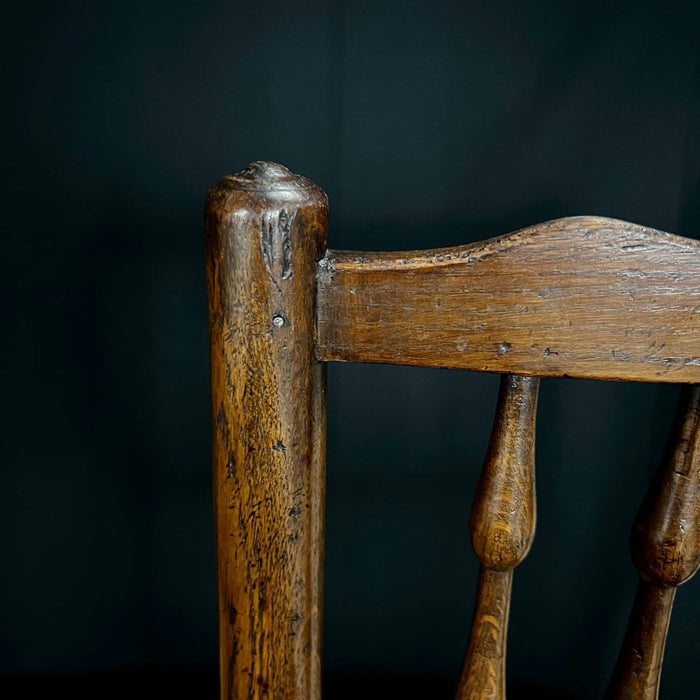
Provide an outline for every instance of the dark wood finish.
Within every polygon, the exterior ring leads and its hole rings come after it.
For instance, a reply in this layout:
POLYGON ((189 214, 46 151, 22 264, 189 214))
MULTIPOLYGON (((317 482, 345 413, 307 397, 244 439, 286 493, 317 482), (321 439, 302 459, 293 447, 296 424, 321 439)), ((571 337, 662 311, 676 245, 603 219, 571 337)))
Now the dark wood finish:
POLYGON ((209 192, 206 221, 209 306, 210 312, 213 431, 213 472, 218 568, 221 698, 319 699, 320 672, 325 446, 324 373, 314 356, 315 263, 325 254, 328 200, 320 188, 275 164, 255 163, 240 175, 224 178, 209 192))
POLYGON ((605 697, 609 700, 655 700, 658 696, 665 642, 676 588, 694 575, 700 566, 700 385, 683 387, 676 417, 664 460, 649 489, 635 521, 632 537, 633 558, 641 578, 623 645, 605 697))
POLYGON ((638 585, 627 629, 613 674, 605 695, 606 700, 655 700, 658 696, 665 644, 675 592, 675 588, 660 586, 641 580, 638 585))
POLYGON ((460 700, 505 699, 506 658, 506 646, 513 575, 513 570, 491 570, 482 565, 480 568, 470 636, 455 698, 460 700))
POLYGON ((470 529, 472 545, 481 565, 470 638, 456 696, 457 700, 499 700, 505 697, 505 655, 513 570, 527 555, 533 543, 536 521, 535 478, 535 428, 539 378, 505 375, 501 381, 497 411, 488 451, 473 503, 470 520, 470 529))
POLYGON ((546 376, 561 376, 665 382, 700 383, 700 242, 611 219, 588 217, 555 220, 483 242, 456 248, 396 253, 330 251, 319 264, 318 289, 317 354, 319 359, 445 367, 546 376))
POLYGON ((621 221, 591 217, 560 219, 477 244, 447 249, 401 253, 326 252, 327 201, 322 189, 276 164, 255 162, 240 174, 225 178, 210 191, 207 206, 207 267, 211 344, 214 498, 217 545, 221 699, 319 700, 320 677, 325 445, 325 361, 338 360, 449 367, 504 373, 494 429, 472 509, 469 532, 481 567, 471 632, 456 698, 505 698, 505 655, 513 570, 528 554, 535 531, 534 434, 539 376, 574 377, 685 383, 682 399, 666 458, 639 512, 633 535, 633 556, 641 578, 626 636, 608 691, 608 700, 649 700, 657 697, 665 639, 676 587, 695 573, 700 562, 700 304, 700 243, 621 221))

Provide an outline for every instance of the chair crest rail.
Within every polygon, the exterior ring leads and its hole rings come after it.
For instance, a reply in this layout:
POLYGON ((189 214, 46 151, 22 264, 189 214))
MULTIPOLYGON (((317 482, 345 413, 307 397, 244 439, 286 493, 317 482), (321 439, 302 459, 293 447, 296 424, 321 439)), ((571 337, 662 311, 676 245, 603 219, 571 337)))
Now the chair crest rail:
POLYGON ((598 217, 570 217, 543 223, 479 243, 430 251, 376 252, 328 251, 317 267, 316 351, 318 360, 368 362, 442 367, 533 375, 663 382, 700 382, 700 245, 698 241, 617 220, 598 217))

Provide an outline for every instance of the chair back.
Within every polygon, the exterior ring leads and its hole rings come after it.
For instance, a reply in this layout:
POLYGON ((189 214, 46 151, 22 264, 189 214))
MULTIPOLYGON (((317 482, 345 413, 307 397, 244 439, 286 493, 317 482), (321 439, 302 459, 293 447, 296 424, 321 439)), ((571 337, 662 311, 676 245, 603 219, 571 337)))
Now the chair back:
POLYGON ((435 250, 403 252, 347 252, 326 249, 328 201, 320 187, 276 164, 256 162, 239 174, 224 178, 209 192, 206 215, 213 424, 213 473, 217 552, 221 698, 320 699, 325 467, 325 363, 333 361, 370 362, 467 369, 502 374, 497 410, 488 452, 475 494, 470 519, 471 542, 480 564, 475 610, 456 697, 460 699, 504 699, 506 643, 513 572, 533 545, 536 518, 534 448, 538 390, 541 377, 568 377, 682 384, 681 397, 666 453, 633 525, 632 554, 640 579, 626 635, 606 693, 608 700, 650 700, 657 698, 666 635, 676 588, 694 575, 700 564, 700 242, 629 223, 600 217, 577 217, 554 220, 476 244, 435 250))

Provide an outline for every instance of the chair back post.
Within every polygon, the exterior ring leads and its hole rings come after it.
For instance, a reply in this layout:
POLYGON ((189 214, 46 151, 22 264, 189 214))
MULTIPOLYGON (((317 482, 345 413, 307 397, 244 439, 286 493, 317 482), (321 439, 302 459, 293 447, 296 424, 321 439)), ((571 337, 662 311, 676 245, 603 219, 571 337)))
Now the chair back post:
POLYGON ((325 457, 325 377, 323 366, 315 360, 314 325, 317 262, 325 255, 327 228, 327 197, 320 187, 276 164, 257 162, 239 174, 224 178, 209 192, 206 211, 207 273, 210 324, 213 450, 213 483, 217 555, 221 698, 273 698, 281 700, 320 698, 320 674, 325 457))

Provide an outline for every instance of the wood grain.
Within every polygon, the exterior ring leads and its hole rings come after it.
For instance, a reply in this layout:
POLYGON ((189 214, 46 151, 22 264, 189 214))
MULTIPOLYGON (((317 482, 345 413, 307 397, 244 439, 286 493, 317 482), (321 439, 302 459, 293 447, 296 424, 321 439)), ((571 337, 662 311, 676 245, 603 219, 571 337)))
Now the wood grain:
POLYGON ((641 578, 627 632, 607 693, 608 700, 651 700, 657 697, 666 635, 676 587, 696 573, 700 560, 700 242, 611 219, 583 217, 556 220, 484 242, 455 248, 400 253, 365 253, 326 251, 327 198, 321 189, 277 164, 256 162, 241 173, 223 179, 209 192, 206 217, 213 426, 213 476, 217 553, 221 699, 320 700, 323 531, 325 492, 325 361, 355 361, 459 368, 503 373, 494 428, 469 520, 472 545, 481 565, 472 626, 456 697, 460 700, 504 699, 506 646, 513 570, 529 553, 536 525, 534 437, 539 376, 572 377, 685 383, 675 428, 663 463, 638 514, 632 540, 633 558, 641 578))
POLYGON ((209 193, 206 215, 208 291, 209 295, 213 429, 213 477, 217 549, 221 700, 271 698, 283 700, 320 698, 320 677, 325 440, 324 371, 314 356, 315 271, 317 261, 324 255, 327 224, 326 194, 310 182, 272 163, 254 163, 240 174, 223 179, 209 193))
POLYGON ((457 700, 502 700, 505 696, 505 666, 507 633, 513 570, 528 554, 534 538, 536 521, 535 478, 535 428, 539 378, 504 375, 501 381, 496 417, 485 462, 476 491, 470 518, 470 530, 472 545, 481 565, 470 638, 456 695, 457 700))
POLYGON ((700 383, 700 242, 625 222, 597 217, 576 217, 552 221, 480 243, 454 248, 396 253, 328 251, 318 268, 317 353, 318 359, 446 367, 519 374, 665 382, 700 383))
POLYGON ((700 386, 683 386, 675 420, 662 465, 653 479, 636 519, 632 535, 632 555, 641 578, 621 651, 606 694, 607 700, 654 700, 658 697, 665 643, 676 587, 690 579, 700 567, 700 386))
POLYGON ((457 691, 455 696, 457 700, 502 700, 505 696, 506 660, 506 646, 513 575, 513 570, 491 570, 482 565, 480 568, 470 637, 457 691))
POLYGON ((642 580, 638 585, 626 632, 616 666, 605 694, 605 700, 656 700, 658 696, 666 640, 676 588, 654 585, 642 580))

